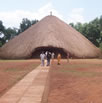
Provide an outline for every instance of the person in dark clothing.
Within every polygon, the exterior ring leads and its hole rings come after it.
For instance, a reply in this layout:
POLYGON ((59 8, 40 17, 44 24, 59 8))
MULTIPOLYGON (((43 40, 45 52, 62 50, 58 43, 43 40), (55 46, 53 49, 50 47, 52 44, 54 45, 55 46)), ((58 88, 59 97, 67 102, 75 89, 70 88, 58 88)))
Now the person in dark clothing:
POLYGON ((47 60, 47 66, 51 66, 50 65, 51 53, 49 51, 46 56, 47 60))

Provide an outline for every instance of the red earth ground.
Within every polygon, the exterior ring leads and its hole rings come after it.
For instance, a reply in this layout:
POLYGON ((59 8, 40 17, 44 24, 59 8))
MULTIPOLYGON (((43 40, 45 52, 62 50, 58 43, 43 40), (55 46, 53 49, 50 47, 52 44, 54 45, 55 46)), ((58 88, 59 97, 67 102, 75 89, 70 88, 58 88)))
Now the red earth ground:
POLYGON ((70 60, 70 61, 68 64, 66 60, 62 60, 61 65, 57 65, 57 64, 56 60, 52 65, 50 71, 50 87, 48 96, 47 103, 102 103, 102 60, 94 59, 88 59, 82 60, 78 59, 80 60, 70 60))
MULTIPOLYGON (((102 64, 102 60, 90 59, 91 60, 87 59, 83 60, 70 60, 69 64, 68 62, 67 64, 66 60, 62 60, 61 65, 57 65, 57 63, 56 61, 52 64, 49 75, 50 75, 50 86, 49 93, 47 101, 49 103, 102 103, 102 64)), ((10 88, 29 72, 31 71, 40 64, 40 61, 34 60, 22 60, 18 61, 17 60, 13 61, 0 61, 0 96, 2 95, 10 88)))
POLYGON ((0 60, 0 96, 1 96, 9 89, 16 83, 20 80, 28 73, 36 68, 40 63, 40 61, 38 60, 0 60))

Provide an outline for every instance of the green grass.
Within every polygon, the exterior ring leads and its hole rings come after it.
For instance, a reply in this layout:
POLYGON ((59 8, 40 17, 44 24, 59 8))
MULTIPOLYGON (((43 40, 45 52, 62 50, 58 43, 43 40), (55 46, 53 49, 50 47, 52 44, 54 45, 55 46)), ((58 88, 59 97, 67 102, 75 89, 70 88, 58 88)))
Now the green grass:
POLYGON ((20 71, 20 69, 14 68, 8 68, 3 71, 8 72, 15 72, 20 71))
POLYGON ((63 68, 75 68, 73 69, 78 68, 83 68, 96 67, 102 67, 102 64, 71 64, 67 65, 63 65, 63 68))
POLYGON ((76 76, 89 77, 102 76, 102 72, 97 72, 93 71, 96 67, 97 70, 100 70, 102 68, 102 64, 88 64, 83 63, 79 64, 63 64, 60 66, 54 65, 54 68, 56 68, 52 71, 56 72, 60 72, 61 74, 61 72, 67 75, 68 74, 69 75, 76 76), (88 71, 88 67, 89 68, 91 71, 88 71))
POLYGON ((0 62, 26 62, 28 60, 0 60, 0 62))
MULTIPOLYGON (((15 68, 17 67, 13 68, 8 68, 4 69, 4 72, 18 72, 23 71, 25 70, 21 68, 23 67, 15 68)), ((32 68, 36 69, 35 68, 40 64, 30 64, 29 66, 25 67, 25 69, 27 72, 29 67, 29 70, 34 70, 32 68)))
POLYGON ((74 70, 59 70, 59 72, 63 72, 63 73, 72 75, 73 76, 82 76, 89 77, 98 76, 102 76, 102 73, 100 72, 86 72, 74 70))

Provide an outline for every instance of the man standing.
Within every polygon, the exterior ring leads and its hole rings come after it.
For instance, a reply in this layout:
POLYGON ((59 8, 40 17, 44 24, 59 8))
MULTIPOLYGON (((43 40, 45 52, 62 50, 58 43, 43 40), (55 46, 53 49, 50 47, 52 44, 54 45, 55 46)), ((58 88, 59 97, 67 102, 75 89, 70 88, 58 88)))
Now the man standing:
POLYGON ((44 52, 43 51, 40 55, 41 62, 41 66, 44 66, 45 56, 44 52))
POLYGON ((47 66, 51 66, 50 65, 51 53, 49 51, 46 56, 47 60, 47 66))

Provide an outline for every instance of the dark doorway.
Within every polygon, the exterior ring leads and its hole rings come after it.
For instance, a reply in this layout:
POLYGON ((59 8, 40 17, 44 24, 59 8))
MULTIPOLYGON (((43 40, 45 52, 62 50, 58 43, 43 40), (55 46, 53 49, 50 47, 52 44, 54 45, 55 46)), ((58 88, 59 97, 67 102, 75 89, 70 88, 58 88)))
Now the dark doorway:
POLYGON ((39 58, 42 51, 44 51, 44 54, 47 50, 48 51, 52 53, 53 51, 55 55, 55 59, 57 57, 58 53, 60 53, 62 57, 62 58, 66 58, 67 56, 66 52, 61 48, 49 47, 39 47, 37 48, 36 48, 34 52, 32 54, 31 58, 39 58))

